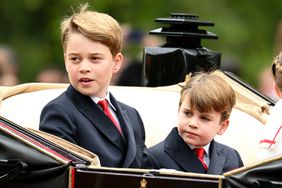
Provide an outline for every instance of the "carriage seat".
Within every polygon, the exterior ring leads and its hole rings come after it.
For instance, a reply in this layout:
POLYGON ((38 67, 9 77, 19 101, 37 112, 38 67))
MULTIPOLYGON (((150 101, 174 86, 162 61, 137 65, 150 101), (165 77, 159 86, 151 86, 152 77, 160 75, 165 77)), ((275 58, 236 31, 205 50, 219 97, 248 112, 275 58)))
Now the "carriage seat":
MULTIPOLYGON (((149 147, 161 141, 166 137, 173 127, 177 126, 177 114, 180 95, 179 94, 179 88, 176 84, 172 86, 151 88, 147 87, 136 87, 114 86, 110 86, 110 90, 117 99, 136 108, 139 112, 143 120, 146 132, 146 145, 149 147)), ((0 115, 5 118, 21 126, 38 130, 40 113, 42 109, 48 102, 56 97, 66 90, 68 84, 27 83, 11 87, 0 87, 0 98, 1 102, 0 109, 0 115)), ((230 124, 225 134, 216 137, 215 139, 220 142, 230 146, 238 150, 245 164, 255 163, 258 146, 258 134, 264 124, 253 116, 234 107, 230 119, 230 124)))

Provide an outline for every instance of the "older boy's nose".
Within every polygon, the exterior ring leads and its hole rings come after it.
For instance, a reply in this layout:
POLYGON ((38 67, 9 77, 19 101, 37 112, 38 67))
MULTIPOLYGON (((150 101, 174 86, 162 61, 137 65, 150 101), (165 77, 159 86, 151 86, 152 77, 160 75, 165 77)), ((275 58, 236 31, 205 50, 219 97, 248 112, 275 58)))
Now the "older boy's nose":
POLYGON ((80 71, 83 72, 89 72, 90 70, 89 62, 87 60, 83 60, 80 64, 80 71))

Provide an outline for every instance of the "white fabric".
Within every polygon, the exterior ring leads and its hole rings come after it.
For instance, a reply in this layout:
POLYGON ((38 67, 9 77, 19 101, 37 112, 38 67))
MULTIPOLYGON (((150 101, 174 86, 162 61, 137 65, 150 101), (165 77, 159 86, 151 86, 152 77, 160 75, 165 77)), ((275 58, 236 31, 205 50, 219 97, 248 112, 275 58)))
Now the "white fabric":
POLYGON ((38 130, 39 126, 39 124, 40 114, 43 107, 50 101, 61 94, 65 89, 49 89, 45 90, 42 90, 38 91, 19 94, 8 98, 2 101, 0 108, 0 115, 14 122, 15 123, 24 127, 32 128, 38 130))
POLYGON ((275 105, 272 109, 271 114, 268 116, 267 121, 264 128, 261 130, 259 144, 258 160, 260 160, 276 156, 282 154, 282 99, 280 99, 275 105), (273 142, 273 144, 270 143, 273 142))
POLYGON ((244 163, 244 165, 247 165, 252 163, 256 161, 256 158, 258 150, 258 146, 259 134, 264 126, 262 123, 255 118, 250 115, 235 108, 234 108, 231 113, 229 126, 223 135, 217 135, 215 139, 216 140, 221 143, 228 145, 234 148, 239 152, 244 163))

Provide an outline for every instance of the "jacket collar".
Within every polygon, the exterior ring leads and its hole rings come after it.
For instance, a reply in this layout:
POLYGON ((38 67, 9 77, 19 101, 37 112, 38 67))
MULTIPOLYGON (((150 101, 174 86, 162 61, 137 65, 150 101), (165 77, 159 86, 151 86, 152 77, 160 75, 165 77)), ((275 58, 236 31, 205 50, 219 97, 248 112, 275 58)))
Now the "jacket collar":
MULTIPOLYGON (((103 112, 95 102, 88 96, 81 94, 70 85, 67 90, 67 94, 73 102, 73 103, 76 107, 93 125, 99 131, 108 139, 115 145, 123 151, 126 147, 122 137, 118 131, 114 126, 115 126, 104 114, 103 112)), ((113 100, 115 100, 114 97, 113 100)))
MULTIPOLYGON (((183 170, 184 171, 189 172, 202 173, 206 173, 204 168, 200 162, 197 158, 197 157, 191 149, 184 141, 178 133, 177 129, 175 126, 165 140, 164 142, 165 146, 165 152, 167 152, 176 162, 183 170)), ((210 158, 210 163, 207 174, 221 174, 223 169, 224 163, 226 158, 226 154, 222 148, 217 146, 219 145, 214 141, 213 140, 210 144, 210 150, 209 154, 210 158)))

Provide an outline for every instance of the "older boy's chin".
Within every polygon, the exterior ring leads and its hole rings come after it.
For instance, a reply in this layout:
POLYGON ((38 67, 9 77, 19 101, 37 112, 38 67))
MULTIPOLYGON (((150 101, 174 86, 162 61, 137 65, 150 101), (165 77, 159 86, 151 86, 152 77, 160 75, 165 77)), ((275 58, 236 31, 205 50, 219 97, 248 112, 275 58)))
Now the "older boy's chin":
POLYGON ((80 93, 87 96, 91 96, 95 95, 95 91, 94 93, 93 88, 89 87, 83 87, 79 85, 74 86, 74 88, 80 93))

